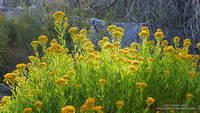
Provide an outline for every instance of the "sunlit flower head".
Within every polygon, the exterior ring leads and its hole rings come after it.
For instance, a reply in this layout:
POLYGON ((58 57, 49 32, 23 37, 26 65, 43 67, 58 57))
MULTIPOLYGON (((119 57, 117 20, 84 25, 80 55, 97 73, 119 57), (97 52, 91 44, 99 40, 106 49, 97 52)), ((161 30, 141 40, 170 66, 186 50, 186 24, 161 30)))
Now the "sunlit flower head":
POLYGON ((185 47, 189 47, 191 44, 191 39, 185 39, 183 42, 183 46, 185 47))
POLYGON ((78 29, 77 27, 72 27, 69 29, 69 33, 74 33, 79 30, 78 29))
POLYGON ((42 35, 38 37, 38 41, 41 43, 46 43, 48 41, 48 37, 44 35, 42 35))
POLYGON ((32 108, 25 108, 23 111, 23 113, 32 113, 32 108))
POLYGON ((162 46, 166 46, 170 43, 166 40, 163 40, 161 44, 162 46))
POLYGON ((196 72, 188 72, 188 73, 191 77, 195 77, 196 76, 196 72))
POLYGON ((100 79, 99 82, 100 85, 105 85, 107 81, 108 80, 102 79, 100 79))
POLYGON ((36 101, 34 104, 35 107, 40 108, 41 108, 43 104, 42 101, 36 101))
POLYGON ((75 110, 74 106, 66 106, 61 109, 61 113, 75 113, 76 109, 75 110))
POLYGON ((39 41, 32 41, 31 44, 32 47, 37 47, 39 45, 39 41))
POLYGON ((154 103, 156 101, 151 97, 147 97, 146 101, 147 105, 150 105, 154 103))
POLYGON ((90 97, 86 99, 85 104, 89 106, 93 106, 96 101, 94 98, 90 97))
POLYGON ((114 32, 116 30, 117 26, 113 25, 111 25, 107 27, 107 31, 112 32, 114 32))
POLYGON ((54 12, 53 17, 55 20, 60 20, 64 18, 65 14, 63 11, 56 11, 58 12, 54 12))
POLYGON ((150 32, 149 32, 145 30, 142 31, 138 34, 140 38, 144 39, 148 39, 150 35, 150 32))
POLYGON ((160 41, 163 39, 165 38, 163 37, 165 37, 163 32, 159 30, 157 30, 154 35, 157 40, 160 41))
POLYGON ((189 93, 187 95, 186 93, 186 98, 189 99, 191 99, 193 96, 193 94, 189 93))
POLYGON ((136 82, 135 86, 136 84, 136 87, 140 88, 144 88, 148 86, 147 85, 145 82, 136 82))
POLYGON ((120 100, 119 99, 116 103, 116 105, 118 108, 122 108, 124 105, 124 101, 120 100))

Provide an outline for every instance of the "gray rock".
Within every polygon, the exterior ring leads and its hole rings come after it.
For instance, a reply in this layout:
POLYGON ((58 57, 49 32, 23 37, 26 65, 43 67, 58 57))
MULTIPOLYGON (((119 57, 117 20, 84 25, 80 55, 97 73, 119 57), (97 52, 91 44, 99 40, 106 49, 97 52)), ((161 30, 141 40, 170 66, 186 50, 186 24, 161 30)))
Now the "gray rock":
POLYGON ((10 96, 11 95, 11 91, 9 87, 5 85, 0 83, 0 98, 2 98, 4 96, 10 96))
POLYGON ((12 18, 20 15, 22 11, 22 9, 18 8, 11 8, 5 7, 1 8, 0 6, 0 11, 5 18, 10 19, 12 18))

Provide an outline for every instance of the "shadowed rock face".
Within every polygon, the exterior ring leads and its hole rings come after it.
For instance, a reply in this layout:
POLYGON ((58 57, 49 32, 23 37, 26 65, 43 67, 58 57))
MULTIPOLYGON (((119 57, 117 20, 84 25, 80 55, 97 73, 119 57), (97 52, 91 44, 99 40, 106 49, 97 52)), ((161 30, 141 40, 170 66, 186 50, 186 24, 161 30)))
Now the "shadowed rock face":
POLYGON ((11 94, 10 88, 5 85, 0 83, 0 98, 2 98, 4 96, 10 96, 11 94))
POLYGON ((12 18, 19 15, 21 11, 22 10, 18 8, 14 8, 16 7, 12 5, 12 3, 13 5, 12 0, 0 0, 0 9, 1 15, 8 19, 12 18))

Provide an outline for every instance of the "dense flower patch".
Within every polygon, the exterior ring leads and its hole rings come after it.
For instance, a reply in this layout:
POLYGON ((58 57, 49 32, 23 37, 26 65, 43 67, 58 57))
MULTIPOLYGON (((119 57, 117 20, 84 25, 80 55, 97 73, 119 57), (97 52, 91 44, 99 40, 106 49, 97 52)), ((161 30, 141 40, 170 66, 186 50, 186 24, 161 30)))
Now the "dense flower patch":
MULTIPOLYGON (((94 45, 89 39, 87 30, 74 27, 68 28, 68 19, 63 12, 60 11, 53 14, 53 18, 55 19, 55 29, 58 34, 56 39, 49 41, 48 37, 43 35, 38 37, 38 40, 31 42, 35 55, 33 56, 28 56, 30 63, 26 64, 16 64, 16 70, 3 76, 5 77, 4 81, 12 88, 13 95, 10 97, 6 96, 1 99, 0 108, 0 113, 151 113, 152 106, 156 106, 168 104, 180 104, 196 106, 200 104, 199 97, 200 99, 200 75, 198 62, 200 57, 199 55, 188 54, 191 43, 191 39, 185 39, 181 45, 181 40, 178 36, 173 39, 174 45, 168 45, 168 41, 164 39, 166 37, 160 28, 154 34, 156 40, 149 40, 150 30, 146 27, 142 27, 138 34, 142 41, 142 43, 133 42, 129 47, 121 48, 120 43, 123 39, 124 33, 123 29, 114 25, 108 26, 107 30, 110 34, 110 37, 103 37, 98 44, 101 50, 96 50, 94 45), (66 48, 66 42, 63 38, 68 30, 73 40, 74 49, 70 51, 66 48), (41 55, 38 48, 42 49, 43 54, 41 55)), ((200 50, 200 42, 196 45, 200 50)))

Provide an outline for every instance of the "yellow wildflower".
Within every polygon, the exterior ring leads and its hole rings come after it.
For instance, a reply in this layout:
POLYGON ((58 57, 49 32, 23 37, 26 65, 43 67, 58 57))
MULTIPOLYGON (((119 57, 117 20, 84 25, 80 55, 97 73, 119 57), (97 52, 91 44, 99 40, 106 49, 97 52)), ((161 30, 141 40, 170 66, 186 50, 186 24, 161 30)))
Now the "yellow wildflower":
POLYGON ((200 42, 195 45, 200 49, 200 42))
POLYGON ((57 43, 56 39, 52 39, 54 40, 51 40, 50 45, 57 43))
POLYGON ((137 42, 132 42, 130 46, 130 47, 134 48, 138 45, 137 42))
POLYGON ((130 65, 132 66, 129 66, 129 69, 134 72, 138 70, 137 69, 134 65, 130 65))
POLYGON ((75 113, 76 110, 75 110, 74 106, 66 106, 61 109, 61 113, 75 113))
POLYGON ((81 29, 79 33, 82 34, 86 35, 87 34, 87 30, 85 29, 81 29))
POLYGON ((59 85, 66 85, 67 80, 63 78, 58 78, 60 79, 56 80, 56 84, 59 85))
POLYGON ((145 31, 149 32, 149 28, 147 27, 141 27, 140 31, 141 29, 141 31, 145 31))
POLYGON ((100 106, 96 106, 92 107, 92 110, 97 112, 102 111, 102 108, 104 107, 100 106))
POLYGON ((68 23, 64 23, 63 26, 65 28, 69 26, 69 24, 68 23))
POLYGON ((23 113, 32 113, 32 108, 25 108, 23 111, 23 113))
POLYGON ((173 41, 175 44, 180 41, 180 37, 177 36, 173 38, 173 41))
POLYGON ((90 41, 86 42, 85 41, 84 46, 88 48, 93 48, 94 46, 92 42, 90 41))
POLYGON ((26 64, 22 63, 21 64, 17 64, 16 67, 18 70, 24 70, 26 68, 26 64))
POLYGON ((40 41, 32 41, 31 44, 32 47, 34 47, 38 46, 39 42, 40 41))
POLYGON ((196 63, 192 63, 191 66, 192 68, 196 68, 198 64, 196 63))
POLYGON ((120 108, 124 106, 124 101, 120 100, 116 102, 116 106, 119 108, 120 108))
POLYGON ((72 27, 69 29, 69 33, 74 33, 79 30, 78 29, 77 27, 72 27))
POLYGON ((48 41, 48 37, 44 35, 42 35, 38 37, 38 41, 41 43, 46 43, 48 41))
POLYGON ((189 47, 191 44, 191 40, 189 39, 185 39, 183 42, 183 46, 185 47, 189 47))
POLYGON ((163 51, 166 52, 170 52, 170 53, 174 51, 174 47, 172 46, 165 46, 167 47, 163 48, 163 51))
POLYGON ((194 96, 190 93, 188 93, 186 96, 187 99, 190 99, 194 96))
POLYGON ((116 31, 114 32, 113 33, 113 37, 122 38, 124 35, 122 32, 116 31))
POLYGON ((145 82, 136 82, 136 87, 140 88, 144 88, 148 86, 147 85, 145 82))
POLYGON ((35 107, 40 108, 41 108, 43 104, 42 101, 36 101, 34 104, 35 107))
POLYGON ((151 97, 147 97, 146 102, 149 106, 150 105, 154 103, 156 101, 151 97))
POLYGON ((113 25, 111 25, 107 27, 107 31, 112 32, 116 30, 117 26, 113 25))
POLYGON ((140 61, 144 61, 145 58, 143 57, 138 57, 139 62, 140 61))
POLYGON ((5 104, 10 100, 10 97, 9 96, 5 96, 1 99, 0 103, 5 104))
POLYGON ((166 40, 163 40, 161 44, 162 46, 166 46, 170 43, 166 40))
POLYGON ((139 65, 141 63, 139 61, 135 60, 131 60, 130 64, 131 63, 133 65, 139 65))
POLYGON ((82 34, 76 34, 74 37, 75 40, 79 41, 83 41, 86 37, 82 34))
POLYGON ((90 107, 88 105, 84 104, 80 107, 80 112, 84 112, 88 110, 89 110, 90 107))
POLYGON ((191 77, 195 77, 196 76, 196 72, 188 72, 188 73, 191 77))
POLYGON ((75 84, 74 87, 76 88, 80 88, 82 86, 79 84, 75 84))
POLYGON ((120 47, 120 42, 115 42, 114 41, 113 46, 117 48, 120 47))
POLYGON ((33 61, 32 62, 37 59, 36 58, 35 56, 28 56, 29 61, 33 61))
POLYGON ((114 44, 109 43, 111 42, 106 42, 103 47, 103 48, 107 49, 115 47, 112 45, 114 44))
POLYGON ((163 37, 165 37, 163 32, 159 30, 157 30, 154 35, 156 38, 156 39, 160 41, 161 40, 165 38, 163 37))
POLYGON ((14 82, 17 75, 16 73, 8 73, 4 75, 4 79, 5 77, 4 82, 9 83, 9 82, 12 83, 14 82))
POLYGON ((150 34, 150 32, 145 30, 142 31, 138 34, 140 38, 144 38, 145 39, 149 38, 150 34))
POLYGON ((64 18, 65 14, 65 13, 61 11, 58 11, 53 14, 53 18, 56 20, 60 20, 64 18))
POLYGON ((44 67, 48 65, 44 62, 41 62, 37 65, 40 67, 44 67))
POLYGON ((102 40, 106 42, 110 40, 109 39, 108 37, 103 37, 103 39, 102 40))
POLYGON ((90 97, 86 99, 85 104, 89 106, 93 106, 96 101, 94 98, 90 97))
POLYGON ((150 57, 147 59, 148 63, 152 63, 154 60, 155 59, 150 57))
POLYGON ((117 26, 116 31, 123 33, 124 31, 124 29, 120 27, 118 27, 117 26))
POLYGON ((99 82, 100 85, 105 85, 107 81, 108 80, 102 79, 100 79, 99 82))
POLYGON ((82 61, 84 60, 84 56, 80 55, 81 56, 77 56, 77 60, 82 61))

